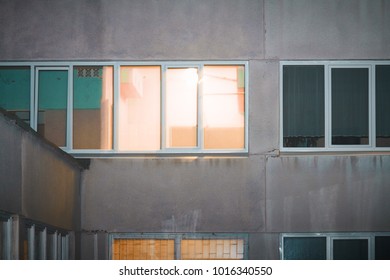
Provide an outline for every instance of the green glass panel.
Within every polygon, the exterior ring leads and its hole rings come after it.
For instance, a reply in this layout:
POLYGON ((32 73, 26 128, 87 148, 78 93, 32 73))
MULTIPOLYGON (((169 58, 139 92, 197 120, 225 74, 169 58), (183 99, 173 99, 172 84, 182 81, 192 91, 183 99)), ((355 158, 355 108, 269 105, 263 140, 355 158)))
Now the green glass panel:
POLYGON ((283 258, 287 260, 326 260, 326 237, 285 237, 284 240, 283 254, 283 258))
POLYGON ((73 74, 74 98, 74 109, 98 109, 101 107, 102 89, 102 71, 103 67, 99 66, 95 67, 75 67, 73 74))
POLYGON ((368 239, 337 239, 333 241, 333 260, 368 260, 368 239))
POLYGON ((26 122, 29 123, 30 119, 30 89, 31 85, 30 78, 31 76, 29 67, 0 67, 0 107, 13 113, 26 122))

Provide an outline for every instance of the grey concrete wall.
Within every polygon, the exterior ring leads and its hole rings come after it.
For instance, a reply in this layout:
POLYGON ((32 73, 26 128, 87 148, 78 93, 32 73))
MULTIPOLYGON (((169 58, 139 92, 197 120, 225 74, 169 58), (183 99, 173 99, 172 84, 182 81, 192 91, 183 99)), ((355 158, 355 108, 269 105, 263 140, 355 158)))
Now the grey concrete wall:
POLYGON ((15 125, 8 119, 4 118, 0 111, 0 210, 7 211, 13 213, 17 213, 21 211, 21 183, 22 179, 21 156, 21 141, 22 131, 14 128, 15 125))
POLYGON ((358 156, 328 156, 304 156, 269 158, 267 166, 267 203, 266 210, 267 232, 316 232, 349 231, 390 231, 390 156, 378 156, 374 155, 358 156))
POLYGON ((390 2, 386 0, 344 0, 334 1, 312 0, 265 0, 265 27, 266 31, 265 50, 265 57, 271 59, 381 59, 390 57, 390 33, 387 29, 390 25, 390 2))
POLYGON ((79 229, 80 225, 80 183, 81 177, 80 168, 77 163, 73 163, 68 159, 63 159, 64 155, 59 152, 42 141, 37 141, 37 137, 27 133, 23 139, 22 170, 23 170, 22 179, 22 212, 24 216, 58 227, 70 230, 79 229))
POLYGON ((248 0, 195 0, 162 0, 158 1, 118 0, 114 1, 106 0, 70 0, 66 1, 36 0, 29 1, 19 0, 0 0, 0 26, 8 26, 0 29, 0 60, 39 59, 117 59, 133 60, 154 59, 221 59, 258 58, 263 56, 262 31, 262 1, 248 0))
POLYGON ((80 230, 80 194, 81 168, 74 159, 72 159, 64 153, 39 137, 33 131, 21 127, 11 118, 6 117, 0 112, 0 209, 30 219, 53 226, 69 230, 80 230))
POLYGON ((85 187, 83 191, 83 206, 82 210, 84 230, 107 230, 113 232, 249 232, 264 231, 264 201, 265 197, 264 188, 264 157, 250 157, 252 158, 206 159, 199 158, 191 159, 96 159, 92 161, 90 169, 86 174, 85 187))

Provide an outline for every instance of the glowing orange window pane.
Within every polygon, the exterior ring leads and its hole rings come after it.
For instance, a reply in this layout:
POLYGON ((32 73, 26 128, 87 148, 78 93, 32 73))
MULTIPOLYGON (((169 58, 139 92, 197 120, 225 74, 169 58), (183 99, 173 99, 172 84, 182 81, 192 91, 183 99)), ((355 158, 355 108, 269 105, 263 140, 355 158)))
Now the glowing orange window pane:
POLYGON ((205 66, 204 68, 202 81, 203 85, 203 123, 204 145, 204 149, 243 149, 245 145, 245 93, 244 70, 244 66, 205 66))
POLYGON ((171 148, 189 148, 197 146, 197 124, 198 126, 197 115, 198 71, 194 68, 173 68, 167 70, 166 75, 166 147, 171 148))

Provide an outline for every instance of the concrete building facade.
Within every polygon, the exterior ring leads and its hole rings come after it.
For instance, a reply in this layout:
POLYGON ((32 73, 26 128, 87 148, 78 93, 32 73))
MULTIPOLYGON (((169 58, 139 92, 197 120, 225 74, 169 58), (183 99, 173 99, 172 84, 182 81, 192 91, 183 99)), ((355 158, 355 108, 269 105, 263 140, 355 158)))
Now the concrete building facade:
MULTIPOLYGON (((227 250, 219 258, 265 259, 298 258, 389 258, 390 238, 390 144, 379 144, 379 120, 375 97, 379 100, 380 69, 389 78, 386 68, 390 63, 390 2, 383 0, 275 0, 233 0, 91 1, 85 0, 45 1, 0 0, 0 67, 28 67, 31 99, 30 108, 31 124, 39 122, 39 99, 35 95, 40 89, 37 84, 46 67, 71 73, 79 66, 93 66, 112 67, 115 107, 120 97, 121 66, 159 66, 162 70, 162 88, 169 83, 164 70, 199 67, 199 74, 208 67, 221 66, 245 67, 245 87, 243 144, 236 150, 167 150, 163 152, 141 152, 115 151, 116 137, 112 152, 63 150, 59 152, 32 132, 20 132, 18 128, 8 129, 9 121, 1 120, 0 173, 0 209, 10 217, 17 215, 69 231, 71 235, 70 258, 93 259, 130 258, 130 253, 122 246, 133 247, 133 240, 166 241, 170 258, 183 258, 188 246, 194 246, 196 252, 187 258, 218 258, 209 254, 213 241, 220 240, 227 250), (323 127, 325 142, 317 146, 285 145, 288 87, 284 84, 291 69, 287 66, 320 66, 325 99, 323 127), (367 79, 366 103, 367 139, 356 144, 337 143, 332 137, 336 124, 335 105, 337 70, 362 69, 363 79, 367 79), (358 252, 355 257, 344 252, 358 252)), ((120 130, 120 113, 114 110, 114 129, 120 130)), ((76 76, 68 79, 68 95, 76 76)), ((169 100, 167 89, 162 89, 162 98, 169 100)), ((143 245, 150 251, 154 245, 143 245)), ((339 77, 347 77, 350 73, 343 73, 339 77)))

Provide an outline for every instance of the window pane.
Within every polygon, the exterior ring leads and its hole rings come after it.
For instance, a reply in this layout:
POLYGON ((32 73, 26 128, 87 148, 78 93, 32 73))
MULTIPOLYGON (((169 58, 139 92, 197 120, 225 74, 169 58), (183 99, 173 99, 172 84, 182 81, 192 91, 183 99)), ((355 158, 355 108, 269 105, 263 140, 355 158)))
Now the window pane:
POLYGON ((284 240, 283 254, 283 258, 287 260, 324 260, 327 258, 326 253, 326 237, 285 237, 284 240))
POLYGON ((369 135, 368 131, 369 121, 368 113, 369 107, 368 99, 369 87, 369 78, 368 74, 369 72, 367 68, 334 68, 332 71, 332 84, 331 88, 332 92, 332 144, 339 145, 359 145, 368 144, 368 139, 369 135))
POLYGON ((390 236, 379 236, 375 237, 375 259, 380 260, 390 260, 390 236))
POLYGON ((283 68, 283 147, 324 147, 324 125, 325 127, 324 114, 325 107, 324 100, 324 66, 320 65, 285 65, 283 68))
POLYGON ((67 103, 68 81, 68 70, 40 70, 38 74, 38 133, 58 146, 66 146, 66 125, 67 103))
POLYGON ((245 124, 245 78, 244 76, 245 70, 243 66, 204 66, 202 82, 203 82, 203 122, 204 144, 204 149, 243 149, 245 146, 245 134, 244 130, 245 124))
POLYGON ((115 260, 173 260, 175 256, 174 253, 174 240, 162 239, 114 239, 112 246, 112 259, 115 260))
POLYGON ((333 242, 333 260, 368 260, 368 239, 334 239, 333 242))
POLYGON ((124 66, 120 68, 120 91, 119 108, 118 131, 118 146, 120 150, 156 150, 160 149, 160 103, 161 81, 161 71, 159 66, 124 66))
POLYGON ((30 75, 30 67, 0 67, 0 107, 16 115, 21 119, 30 125, 30 75))
POLYGON ((206 260, 231 259, 231 260, 244 258, 244 240, 240 239, 190 239, 186 240, 181 240, 181 260, 192 260, 201 259, 206 260))
POLYGON ((376 147, 390 147, 390 91, 390 65, 380 65, 376 67, 376 147))
POLYGON ((90 67, 79 66, 74 68, 73 75, 73 140, 73 149, 112 149, 113 111, 113 67, 109 66, 96 66, 90 67))
POLYGON ((194 68, 173 68, 166 71, 166 147, 170 148, 187 147, 197 147, 197 107, 198 77, 198 71, 194 68))

